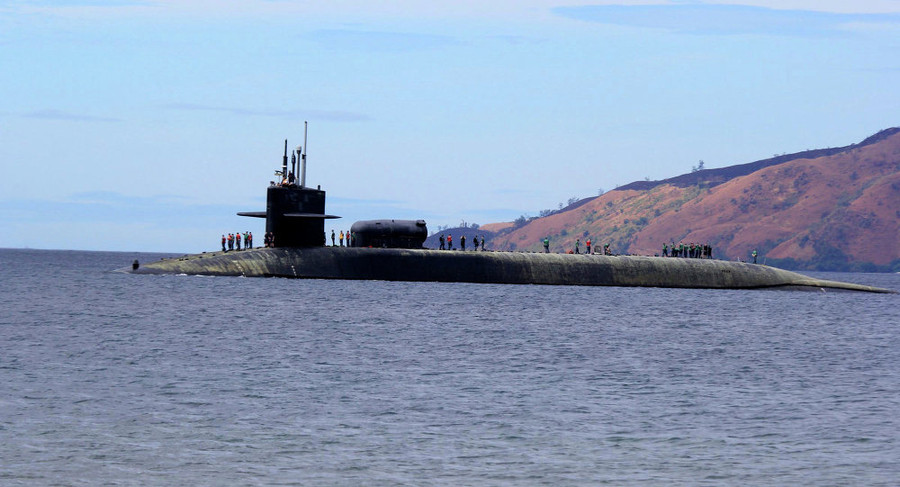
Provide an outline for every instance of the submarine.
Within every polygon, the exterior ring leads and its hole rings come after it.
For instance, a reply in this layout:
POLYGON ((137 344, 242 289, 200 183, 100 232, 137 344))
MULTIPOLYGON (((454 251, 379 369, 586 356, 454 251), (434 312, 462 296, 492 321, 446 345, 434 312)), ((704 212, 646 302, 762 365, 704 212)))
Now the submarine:
POLYGON ((271 181, 267 189, 266 211, 239 212, 240 217, 265 218, 266 246, 237 251, 206 252, 141 264, 135 261, 132 266, 118 270, 134 274, 177 274, 192 275, 435 282, 465 282, 476 283, 724 289, 753 289, 776 288, 818 290, 830 289, 882 293, 897 293, 893 290, 857 284, 820 279, 764 265, 730 261, 665 257, 487 251, 438 250, 423 248, 428 234, 425 220, 394 220, 390 219, 359 221, 352 224, 348 246, 326 246, 325 220, 341 217, 325 213, 325 190, 306 186, 306 132, 304 128, 304 145, 291 152, 291 171, 288 170, 288 148, 286 140, 281 170, 274 173, 281 181, 271 181), (299 162, 300 180, 293 178, 299 162))

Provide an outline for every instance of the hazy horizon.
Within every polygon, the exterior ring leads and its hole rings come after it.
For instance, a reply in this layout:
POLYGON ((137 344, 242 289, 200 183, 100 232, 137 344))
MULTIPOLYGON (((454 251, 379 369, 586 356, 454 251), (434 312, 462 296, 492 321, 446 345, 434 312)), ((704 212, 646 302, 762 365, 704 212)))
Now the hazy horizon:
POLYGON ((215 250, 222 232, 264 232, 264 220, 238 217, 236 212, 264 210, 266 187, 280 165, 286 138, 291 149, 303 143, 304 121, 309 121, 307 184, 327 190, 327 212, 344 218, 326 222, 326 232, 347 230, 354 221, 380 218, 425 219, 431 231, 439 226, 509 221, 642 179, 660 180, 686 173, 702 159, 707 169, 746 163, 780 154, 856 143, 898 122, 900 2, 888 0, 839 1, 583 2, 524 1, 483 4, 467 1, 436 7, 431 2, 403 1, 381 6, 359 1, 313 5, 290 1, 127 0, 100 2, 89 0, 21 1, 0 1, 0 93, 4 94, 0 134, 0 225, 6 230, 3 247, 176 252, 215 250))

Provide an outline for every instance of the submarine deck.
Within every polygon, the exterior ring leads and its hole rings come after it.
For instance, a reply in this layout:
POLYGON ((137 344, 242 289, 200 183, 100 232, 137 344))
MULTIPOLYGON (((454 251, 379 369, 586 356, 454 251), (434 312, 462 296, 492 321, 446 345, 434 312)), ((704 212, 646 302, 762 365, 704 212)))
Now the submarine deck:
POLYGON ((474 252, 415 249, 340 247, 312 247, 308 248, 259 248, 240 251, 201 253, 166 259, 142 265, 136 270, 129 268, 122 271, 140 274, 173 274, 371 280, 494 283, 517 284, 734 289, 774 288, 835 289, 884 293, 897 293, 893 290, 851 283, 818 279, 801 274, 763 265, 729 261, 664 257, 529 253, 525 252, 474 252))

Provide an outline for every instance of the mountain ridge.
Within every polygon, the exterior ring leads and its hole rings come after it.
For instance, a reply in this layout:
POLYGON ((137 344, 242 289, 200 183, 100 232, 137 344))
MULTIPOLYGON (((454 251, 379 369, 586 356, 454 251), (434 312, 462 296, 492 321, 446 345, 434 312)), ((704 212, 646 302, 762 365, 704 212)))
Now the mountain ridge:
POLYGON ((699 170, 659 181, 637 181, 595 197, 575 201, 569 206, 542 217, 484 225, 474 232, 487 233, 490 248, 498 250, 542 251, 541 239, 550 236, 552 252, 572 251, 576 239, 592 238, 595 249, 607 243, 615 254, 660 255, 663 244, 711 243, 716 258, 746 260, 753 249, 768 263, 794 269, 829 270, 900 271, 900 126, 880 131, 858 143, 842 147, 810 150, 723 168, 699 170))
POLYGON ((681 187, 693 185, 703 181, 713 187, 736 177, 749 174, 768 167, 781 164, 802 158, 810 159, 838 154, 850 150, 874 144, 900 132, 900 126, 882 130, 858 143, 836 148, 815 149, 777 156, 748 163, 729 166, 722 168, 704 169, 657 181, 636 181, 616 189, 623 190, 633 189, 638 190, 651 189, 658 185, 666 183, 681 187))

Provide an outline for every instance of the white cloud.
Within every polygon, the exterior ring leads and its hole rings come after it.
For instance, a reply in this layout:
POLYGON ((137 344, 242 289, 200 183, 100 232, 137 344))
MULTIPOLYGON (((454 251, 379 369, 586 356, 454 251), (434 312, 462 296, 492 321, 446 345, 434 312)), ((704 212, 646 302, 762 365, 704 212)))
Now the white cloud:
POLYGON ((723 35, 746 34, 764 34, 784 36, 812 36, 833 35, 847 32, 850 24, 900 25, 900 14, 882 14, 840 13, 800 10, 780 10, 763 7, 740 5, 721 5, 693 3, 674 5, 600 5, 576 7, 562 7, 554 9, 557 14, 574 20, 632 27, 663 29, 694 34, 716 34, 723 35))
POLYGON ((900 2, 893 0, 862 0, 851 2, 844 0, 729 0, 707 1, 650 0, 640 1, 604 0, 585 1, 581 0, 498 0, 489 2, 466 0, 436 4, 432 1, 416 0, 399 0, 391 2, 373 2, 365 0, 336 0, 325 2, 313 2, 282 0, 20 0, 0 2, 0 10, 29 13, 51 13, 62 16, 97 17, 146 15, 157 15, 165 17, 197 17, 205 19, 242 18, 269 18, 273 15, 295 17, 298 25, 311 19, 321 20, 327 18, 380 20, 387 19, 417 21, 421 22, 437 19, 481 19, 510 22, 552 19, 551 10, 561 7, 600 6, 680 5, 724 5, 758 7, 779 10, 797 10, 851 14, 900 13, 900 2))
POLYGON ((220 112, 238 116, 251 116, 281 118, 293 120, 307 120, 311 119, 344 122, 354 122, 371 120, 368 115, 348 111, 312 109, 267 109, 220 106, 215 106, 187 103, 173 103, 163 107, 174 110, 220 112))
POLYGON ((457 44, 457 40, 451 37, 439 35, 403 32, 392 32, 340 29, 317 30, 309 34, 307 38, 329 48, 362 50, 369 51, 403 51, 427 49, 432 49, 457 44))
POLYGON ((67 112, 55 109, 44 109, 23 113, 22 112, 21 117, 38 119, 64 121, 85 122, 119 122, 123 120, 117 118, 97 116, 88 114, 67 112))

